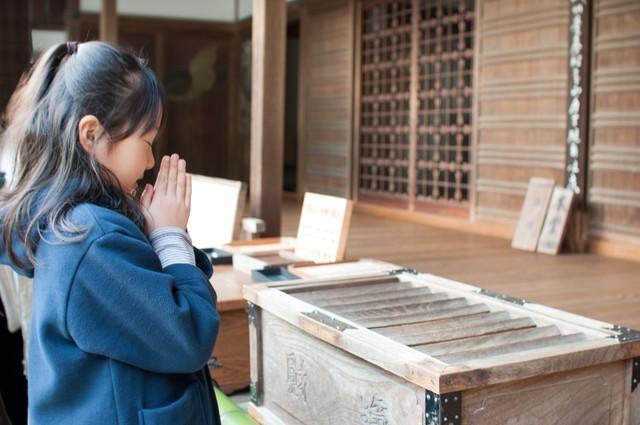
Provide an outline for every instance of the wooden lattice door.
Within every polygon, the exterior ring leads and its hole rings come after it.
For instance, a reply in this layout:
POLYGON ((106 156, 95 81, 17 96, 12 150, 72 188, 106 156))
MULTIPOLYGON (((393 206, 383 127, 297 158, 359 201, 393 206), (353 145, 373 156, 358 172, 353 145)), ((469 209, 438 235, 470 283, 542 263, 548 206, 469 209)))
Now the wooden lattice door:
POLYGON ((359 12, 359 64, 358 165, 358 200, 410 209, 418 209, 467 215, 470 195, 472 121, 474 0, 373 0, 361 2, 359 12))

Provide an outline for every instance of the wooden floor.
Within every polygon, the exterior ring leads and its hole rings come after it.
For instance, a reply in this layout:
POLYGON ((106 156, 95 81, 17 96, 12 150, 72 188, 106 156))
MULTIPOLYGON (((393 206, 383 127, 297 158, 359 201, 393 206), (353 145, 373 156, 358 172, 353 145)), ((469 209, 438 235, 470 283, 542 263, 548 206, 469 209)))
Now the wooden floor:
MULTIPOLYGON (((426 225, 390 220, 354 212, 347 247, 347 258, 374 258, 474 285, 497 292, 535 302, 592 318, 633 328, 640 329, 640 262, 623 261, 590 254, 566 254, 554 256, 524 252, 512 249, 508 240, 477 235, 433 227, 426 225)), ((296 235, 300 204, 288 198, 283 205, 283 235, 296 235)))

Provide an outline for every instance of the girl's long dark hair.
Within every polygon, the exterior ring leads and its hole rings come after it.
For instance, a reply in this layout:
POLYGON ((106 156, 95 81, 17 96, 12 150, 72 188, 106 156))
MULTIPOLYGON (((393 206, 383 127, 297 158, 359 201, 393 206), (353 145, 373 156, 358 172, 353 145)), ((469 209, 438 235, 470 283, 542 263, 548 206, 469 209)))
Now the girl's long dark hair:
POLYGON ((87 230, 71 222, 67 215, 74 206, 88 201, 120 212, 144 229, 145 221, 138 201, 125 192, 114 175, 81 147, 78 137, 78 123, 84 115, 94 115, 101 123, 109 143, 116 143, 140 130, 145 133, 155 127, 160 127, 165 115, 165 97, 156 77, 141 59, 119 47, 101 42, 87 42, 79 45, 72 43, 60 44, 47 50, 23 77, 9 103, 4 119, 5 130, 2 136, 3 149, 8 149, 15 154, 14 170, 11 184, 0 200, 3 242, 11 261, 20 266, 35 265, 35 249, 44 228, 51 230, 57 239, 67 242, 82 240, 87 230), (13 244, 15 238, 25 242, 25 258, 14 251, 13 244))

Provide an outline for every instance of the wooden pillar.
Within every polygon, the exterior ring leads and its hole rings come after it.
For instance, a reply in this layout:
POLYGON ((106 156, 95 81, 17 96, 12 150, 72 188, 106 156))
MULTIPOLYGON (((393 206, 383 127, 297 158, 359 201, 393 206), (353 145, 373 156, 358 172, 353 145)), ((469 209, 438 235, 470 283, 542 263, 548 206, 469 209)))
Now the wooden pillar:
POLYGON ((100 40, 112 43, 117 43, 118 41, 117 3, 117 0, 102 0, 102 6, 100 16, 100 40))
POLYGON ((0 14, 0 38, 2 42, 0 46, 0 114, 1 115, 22 74, 28 66, 32 50, 29 20, 29 15, 28 2, 21 0, 8 0, 3 2, 2 11, 0 14))
POLYGON ((250 191, 251 215, 264 219, 266 226, 265 236, 279 236, 281 228, 281 219, 283 180, 285 65, 286 33, 286 0, 253 0, 252 37, 252 78, 251 101, 251 158, 250 191))

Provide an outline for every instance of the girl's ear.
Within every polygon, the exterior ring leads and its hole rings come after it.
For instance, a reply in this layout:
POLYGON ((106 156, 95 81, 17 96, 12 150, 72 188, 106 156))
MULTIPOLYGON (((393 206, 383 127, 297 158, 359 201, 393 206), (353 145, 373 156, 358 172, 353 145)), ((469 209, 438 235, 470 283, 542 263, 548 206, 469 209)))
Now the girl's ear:
POLYGON ((85 152, 90 153, 93 151, 96 142, 102 131, 102 127, 98 119, 92 115, 85 115, 80 120, 78 124, 78 138, 81 146, 85 152))

